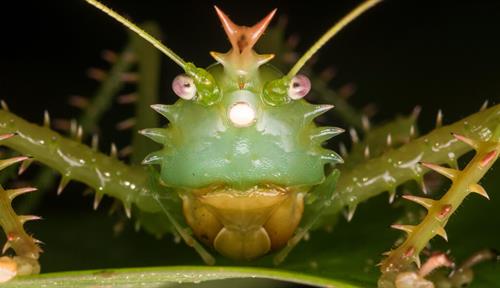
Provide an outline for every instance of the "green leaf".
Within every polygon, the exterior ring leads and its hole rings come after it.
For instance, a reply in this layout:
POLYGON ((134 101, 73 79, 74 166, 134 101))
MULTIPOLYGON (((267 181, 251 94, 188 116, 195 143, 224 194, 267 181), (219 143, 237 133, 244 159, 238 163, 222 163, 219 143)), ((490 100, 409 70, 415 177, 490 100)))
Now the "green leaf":
POLYGON ((172 266, 170 267, 161 267, 139 268, 94 270, 74 272, 53 273, 24 277, 20 277, 14 281, 2 285, 2 287, 42 287, 46 285, 48 287, 86 287, 98 285, 106 285, 106 287, 124 287, 124 285, 130 285, 134 287, 141 285, 149 287, 170 287, 166 284, 195 283, 206 281, 233 278, 259 278, 288 281, 296 283, 319 286, 330 286, 342 288, 352 288, 360 286, 350 284, 340 281, 299 273, 275 269, 240 267, 219 267, 197 266, 172 266))

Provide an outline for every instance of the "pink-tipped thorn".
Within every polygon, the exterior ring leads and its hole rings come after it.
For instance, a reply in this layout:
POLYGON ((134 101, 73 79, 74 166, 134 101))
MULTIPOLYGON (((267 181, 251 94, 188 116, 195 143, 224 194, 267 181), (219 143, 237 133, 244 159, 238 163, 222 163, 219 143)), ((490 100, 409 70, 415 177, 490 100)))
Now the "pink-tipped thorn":
POLYGON ((453 180, 458 176, 459 172, 460 171, 450 168, 443 167, 432 163, 426 162, 420 162, 421 165, 430 169, 450 179, 451 180, 453 180))
POLYGON ((25 156, 16 156, 18 157, 13 157, 8 159, 0 160, 0 170, 1 170, 9 166, 17 163, 20 162, 24 161, 32 158, 25 156))
POLYGON ((488 200, 490 200, 489 196, 484 188, 480 185, 476 183, 475 183, 468 185, 468 189, 471 193, 472 192, 476 193, 484 197, 488 200))
POLYGON ((107 62, 112 64, 116 62, 118 58, 118 56, 116 52, 109 50, 104 50, 103 52, 102 50, 101 57, 107 62))
POLYGON ((421 205, 427 209, 431 208, 434 204, 435 202, 436 201, 428 198, 427 198, 410 195, 403 195, 402 197, 407 200, 414 202, 421 205))
POLYGON ((134 127, 136 123, 136 119, 134 118, 128 118, 130 119, 126 119, 116 124, 117 131, 118 130, 122 131, 130 129, 134 127))
POLYGON ((137 83, 139 79, 139 75, 136 73, 123 73, 121 76, 121 80, 126 83, 137 83))
POLYGON ((33 215, 22 215, 18 216, 20 222, 23 224, 29 221, 33 221, 42 220, 43 218, 39 216, 33 215))
POLYGON ((362 115, 362 118, 361 118, 363 130, 366 132, 370 130, 371 126, 371 124, 368 116, 366 115, 362 115))
POLYGON ((443 113, 441 109, 439 109, 437 114, 436 117, 436 128, 438 128, 442 126, 443 122, 443 113))
POLYGON ((351 97, 356 91, 356 87, 355 84, 351 83, 347 83, 349 84, 343 84, 345 85, 341 86, 339 90, 338 89, 339 96, 343 98, 343 99, 347 99, 351 97))
POLYGON ((22 188, 12 189, 6 190, 8 196, 11 201, 18 196, 20 196, 20 195, 32 192, 37 191, 37 188, 33 187, 26 187, 22 188))
POLYGON ((479 148, 480 144, 478 141, 471 139, 459 134, 453 133, 452 132, 452 136, 458 140, 466 144, 467 144, 473 148, 477 150, 479 148))
POLYGON ((137 94, 135 93, 128 93, 130 94, 126 94, 118 96, 117 101, 120 104, 128 104, 135 103, 137 100, 137 94))
POLYGON ((412 112, 411 114, 411 118, 417 120, 422 110, 422 107, 419 105, 418 105, 414 107, 412 112))
POLYGON ((33 163, 33 159, 29 159, 25 161, 19 165, 19 170, 17 171, 17 175, 21 175, 28 170, 28 169, 33 163))
POLYGON ((110 156, 114 158, 117 158, 118 154, 118 150, 116 145, 115 143, 111 143, 110 152, 110 156))
POLYGON ((84 109, 88 107, 89 105, 89 100, 86 98, 82 96, 77 95, 73 95, 69 97, 68 103, 69 105, 79 109, 84 109))
POLYGON ((87 76, 92 79, 98 81, 102 81, 107 77, 107 73, 103 70, 98 68, 96 68, 92 67, 94 68, 89 68, 87 71, 87 76))
POLYGON ((497 158, 498 154, 499 153, 495 150, 491 150, 493 151, 488 152, 482 159, 480 163, 480 164, 482 167, 486 167, 491 164, 497 158))
POLYGON ((411 225, 393 224, 392 226, 391 224, 391 228, 403 231, 409 234, 413 232, 415 228, 415 226, 411 225))
POLYGON ((10 138, 16 135, 16 133, 8 133, 0 135, 0 141, 2 141, 10 138))

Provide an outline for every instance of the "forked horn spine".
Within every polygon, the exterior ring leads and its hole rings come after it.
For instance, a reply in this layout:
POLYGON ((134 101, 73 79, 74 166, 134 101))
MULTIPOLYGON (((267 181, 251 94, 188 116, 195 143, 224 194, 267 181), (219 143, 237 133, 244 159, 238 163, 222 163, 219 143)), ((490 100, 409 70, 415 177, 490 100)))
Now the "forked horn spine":
POLYGON ((252 49, 255 44, 265 31, 267 27, 276 13, 277 9, 275 9, 259 22, 251 27, 243 26, 236 25, 223 11, 216 6, 214 7, 219 18, 230 42, 234 50, 239 52, 241 54, 244 50, 252 49))

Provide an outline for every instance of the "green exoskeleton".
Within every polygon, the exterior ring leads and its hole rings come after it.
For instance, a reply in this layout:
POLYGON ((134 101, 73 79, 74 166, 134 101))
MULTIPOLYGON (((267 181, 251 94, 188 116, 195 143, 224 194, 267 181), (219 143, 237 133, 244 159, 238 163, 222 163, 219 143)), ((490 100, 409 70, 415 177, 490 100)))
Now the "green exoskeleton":
MULTIPOLYGON (((217 62, 206 69, 200 68, 186 61, 141 29, 95 0, 86 0, 90 3, 130 28, 163 52, 185 71, 172 82, 172 89, 179 98, 174 105, 153 105, 153 109, 170 120, 168 127, 141 130, 142 134, 163 145, 163 149, 147 156, 143 164, 159 164, 161 169, 159 180, 161 184, 173 189, 182 200, 184 219, 200 242, 226 256, 238 260, 252 260, 273 251, 279 251, 275 262, 280 262, 320 215, 323 207, 330 205, 333 191, 339 172, 330 168, 343 161, 337 153, 321 146, 323 142, 344 131, 335 127, 317 127, 313 119, 334 107, 330 105, 312 105, 303 99, 312 87, 309 78, 297 73, 312 55, 348 23, 380 1, 374 0, 364 2, 323 35, 286 75, 267 63, 275 56, 271 54, 257 54, 252 48, 265 31, 276 10, 252 27, 237 26, 219 8, 215 8, 232 47, 228 53, 211 53, 217 62)), ((155 197, 174 224, 179 234, 196 249, 207 263, 214 263, 213 257, 187 233, 185 228, 170 211, 168 201, 160 201, 163 195, 156 193, 155 197)))

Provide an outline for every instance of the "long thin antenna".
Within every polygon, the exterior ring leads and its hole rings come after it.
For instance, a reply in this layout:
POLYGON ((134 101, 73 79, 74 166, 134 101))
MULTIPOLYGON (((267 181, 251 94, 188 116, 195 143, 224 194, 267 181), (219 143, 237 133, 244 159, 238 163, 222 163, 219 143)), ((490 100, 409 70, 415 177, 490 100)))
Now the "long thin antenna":
POLYGON ((291 78, 296 75, 299 71, 312 56, 328 41, 344 28, 348 24, 354 20, 359 16, 383 0, 368 0, 361 4, 344 17, 327 31, 319 40, 315 42, 313 46, 299 59, 289 72, 288 75, 291 78))
POLYGON ((170 49, 164 45, 158 40, 154 37, 125 18, 103 4, 96 0, 87 0, 85 1, 97 8, 124 25, 136 33, 141 37, 150 43, 184 69, 186 64, 184 60, 170 49))

